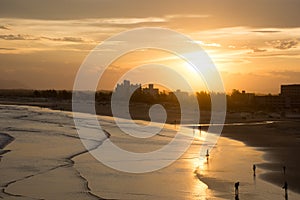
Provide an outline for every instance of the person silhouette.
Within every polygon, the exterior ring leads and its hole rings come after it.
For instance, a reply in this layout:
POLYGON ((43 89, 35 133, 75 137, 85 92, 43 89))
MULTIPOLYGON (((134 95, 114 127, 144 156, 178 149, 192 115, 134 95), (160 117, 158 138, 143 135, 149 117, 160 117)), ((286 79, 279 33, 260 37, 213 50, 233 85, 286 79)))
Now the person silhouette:
POLYGON ((209 160, 209 149, 207 149, 206 153, 205 157, 206 155, 207 164, 209 160))
POLYGON ((287 191, 288 189, 288 185, 286 181, 285 182, 282 188, 285 190, 285 199, 288 200, 288 191, 287 191))
POLYGON ((235 186, 235 195, 238 196, 239 192, 239 182, 236 182, 234 186, 235 186))
POLYGON ((254 163, 253 168, 253 176, 256 176, 256 165, 254 163))
POLYGON ((206 153, 206 157, 209 157, 209 150, 207 149, 206 153))

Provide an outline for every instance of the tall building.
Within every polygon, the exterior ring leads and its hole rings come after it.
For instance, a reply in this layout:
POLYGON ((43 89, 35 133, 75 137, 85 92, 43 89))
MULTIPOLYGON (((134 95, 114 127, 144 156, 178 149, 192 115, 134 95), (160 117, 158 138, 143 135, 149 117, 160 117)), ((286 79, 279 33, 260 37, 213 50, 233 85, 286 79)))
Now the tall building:
POLYGON ((141 84, 131 84, 129 80, 124 80, 123 83, 119 84, 117 84, 117 87, 115 89, 114 96, 115 94, 118 99, 124 99, 124 100, 128 98, 132 95, 134 91, 139 90, 141 90, 141 84))
POLYGON ((292 84, 290 85, 281 85, 281 96, 284 100, 285 106, 285 108, 292 109, 300 109, 300 84, 292 84))
POLYGON ((282 96, 295 97, 300 97, 300 84, 293 84, 291 85, 281 85, 281 94, 282 96))

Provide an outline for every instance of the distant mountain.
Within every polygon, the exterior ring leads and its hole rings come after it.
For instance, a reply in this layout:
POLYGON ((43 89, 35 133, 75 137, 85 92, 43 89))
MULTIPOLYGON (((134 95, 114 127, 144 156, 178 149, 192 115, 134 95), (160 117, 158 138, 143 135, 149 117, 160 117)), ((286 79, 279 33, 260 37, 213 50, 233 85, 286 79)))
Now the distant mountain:
POLYGON ((29 89, 29 87, 25 84, 19 81, 13 80, 0 80, 0 89, 29 89))

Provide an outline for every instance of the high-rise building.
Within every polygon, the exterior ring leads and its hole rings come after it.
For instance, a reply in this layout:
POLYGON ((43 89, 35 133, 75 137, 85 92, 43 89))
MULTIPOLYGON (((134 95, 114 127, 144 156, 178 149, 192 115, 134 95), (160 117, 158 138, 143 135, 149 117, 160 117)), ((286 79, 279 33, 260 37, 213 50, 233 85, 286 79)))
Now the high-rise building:
POLYGON ((281 96, 284 100, 285 104, 285 108, 296 109, 300 109, 300 84, 292 84, 290 85, 281 85, 281 96))
POLYGON ((300 84, 294 84, 290 85, 281 85, 281 94, 282 96, 291 97, 296 97, 298 96, 299 98, 300 94, 300 84))
POLYGON ((131 84, 129 80, 124 80, 123 83, 119 84, 117 84, 117 86, 115 90, 114 95, 116 95, 117 99, 121 99, 125 100, 129 98, 134 92, 135 91, 139 89, 141 89, 141 84, 131 84))

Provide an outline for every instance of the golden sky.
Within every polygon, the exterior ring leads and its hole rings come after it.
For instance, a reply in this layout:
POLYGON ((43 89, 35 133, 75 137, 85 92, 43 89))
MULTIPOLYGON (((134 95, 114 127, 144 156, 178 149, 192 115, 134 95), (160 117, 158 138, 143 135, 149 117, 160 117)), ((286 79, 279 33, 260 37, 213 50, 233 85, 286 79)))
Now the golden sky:
MULTIPOLYGON (((0 5, 0 88, 71 89, 78 69, 86 56, 96 45, 108 38, 123 31, 143 27, 159 27, 168 28, 187 35, 198 43, 209 55, 222 75, 226 91, 230 92, 233 88, 260 93, 279 93, 280 84, 293 83, 300 83, 300 0, 221 0, 191 0, 184 1, 176 0, 153 1, 131 0, 26 0, 1 0, 0 5)), ((136 52, 138 56, 128 55, 115 61, 116 68, 110 76, 118 78, 129 65, 142 63, 146 61, 161 60, 163 64, 169 64, 176 68, 180 65, 172 59, 167 62, 169 55, 162 59, 162 55, 140 53, 136 52), (140 57, 140 63, 136 62, 135 57, 140 57)), ((104 83, 99 85, 103 89, 111 89, 112 84, 104 83)))

